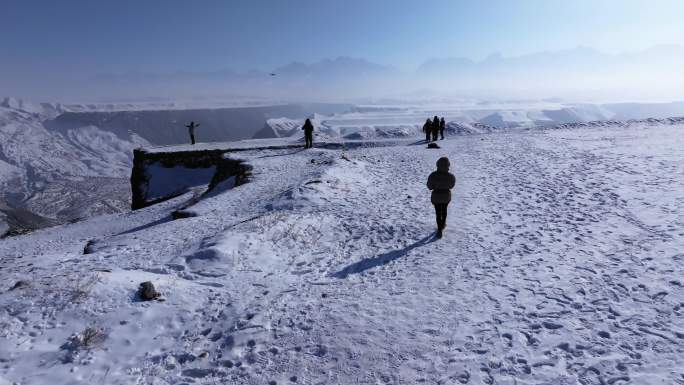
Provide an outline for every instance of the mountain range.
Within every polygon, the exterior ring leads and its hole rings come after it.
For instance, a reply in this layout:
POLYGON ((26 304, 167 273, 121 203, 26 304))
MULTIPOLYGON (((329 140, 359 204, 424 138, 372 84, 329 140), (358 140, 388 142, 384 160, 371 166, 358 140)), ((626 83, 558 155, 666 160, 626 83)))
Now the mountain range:
POLYGON ((414 70, 400 69, 390 65, 382 65, 358 58, 341 57, 321 60, 313 63, 294 62, 269 71, 254 70, 242 73, 226 70, 210 72, 139 73, 103 74, 89 79, 88 84, 113 91, 110 95, 140 95, 143 87, 149 94, 168 96, 181 94, 238 95, 256 98, 265 97, 289 100, 357 101, 385 97, 400 97, 417 92, 425 96, 446 95, 476 96, 489 98, 562 96, 569 99, 622 101, 627 100, 658 100, 684 98, 680 90, 684 85, 684 77, 680 74, 684 61, 684 46, 672 45, 654 47, 637 52, 610 54, 584 47, 554 52, 541 52, 509 57, 493 54, 479 61, 463 57, 444 57, 427 59, 414 70))
POLYGON ((395 99, 449 97, 500 99, 544 98, 559 97, 569 100, 604 102, 609 101, 658 101, 684 99, 684 79, 680 70, 684 64, 684 47, 679 45, 664 45, 633 52, 611 54, 584 47, 551 52, 540 52, 511 56, 494 53, 480 60, 445 54, 426 59, 414 68, 398 68, 390 64, 378 64, 362 58, 340 57, 309 61, 297 61, 274 68, 239 71, 227 69, 199 72, 180 70, 173 72, 156 72, 134 71, 115 73, 85 74, 64 84, 59 73, 48 73, 34 84, 6 83, 3 93, 30 99, 83 102, 142 102, 171 103, 180 99, 206 102, 219 99, 236 102, 252 101, 258 103, 282 103, 308 101, 360 103, 390 98, 395 99))

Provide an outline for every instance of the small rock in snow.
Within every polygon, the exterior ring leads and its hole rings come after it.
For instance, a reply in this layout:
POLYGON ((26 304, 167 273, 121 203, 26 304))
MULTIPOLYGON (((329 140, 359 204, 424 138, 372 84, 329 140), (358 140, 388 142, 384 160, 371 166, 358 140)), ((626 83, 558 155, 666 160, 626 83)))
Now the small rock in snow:
POLYGON ((160 297, 160 293, 156 291, 154 285, 149 281, 140 284, 138 293, 141 299, 145 301, 153 300, 160 297))
POLYGON ((13 291, 13 290, 26 288, 30 286, 30 285, 27 281, 19 280, 21 281, 17 281, 9 290, 9 291, 13 291))
POLYGON ((84 247, 83 254, 85 255, 94 253, 95 249, 95 240, 89 240, 84 247))

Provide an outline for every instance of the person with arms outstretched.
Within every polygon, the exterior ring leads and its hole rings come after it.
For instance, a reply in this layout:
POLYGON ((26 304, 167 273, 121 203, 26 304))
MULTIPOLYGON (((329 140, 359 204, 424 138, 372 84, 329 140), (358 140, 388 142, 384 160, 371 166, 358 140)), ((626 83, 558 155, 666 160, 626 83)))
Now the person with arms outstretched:
POLYGON ((189 130, 189 133, 192 146, 193 145, 196 143, 195 140, 195 129, 201 125, 197 123, 197 124, 193 121, 191 121, 190 124, 186 125, 185 128, 186 126, 189 130))
POLYGON ((305 137, 305 142, 306 140, 305 148, 312 148, 313 146, 313 135, 314 127, 310 120, 310 119, 307 118, 302 128, 303 131, 304 129, 305 137))
POLYGON ((448 157, 440 157, 436 163, 437 171, 432 172, 428 178, 427 185, 428 189, 432 191, 431 197, 431 201, 435 208, 437 227, 436 237, 441 239, 443 231, 446 226, 447 212, 447 207, 451 200, 451 190, 455 184, 455 176, 449 172, 450 163, 448 157))

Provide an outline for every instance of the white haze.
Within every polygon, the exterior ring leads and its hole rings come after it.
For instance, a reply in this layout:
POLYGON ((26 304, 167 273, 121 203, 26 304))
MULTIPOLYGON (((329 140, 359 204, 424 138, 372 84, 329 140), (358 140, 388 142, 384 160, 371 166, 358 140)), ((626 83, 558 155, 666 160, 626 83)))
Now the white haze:
POLYGON ((100 74, 91 76, 62 75, 58 72, 38 74, 25 79, 20 76, 1 75, 3 94, 39 100, 69 101, 73 102, 200 99, 221 99, 279 101, 367 101, 385 98, 400 99, 438 98, 521 99, 558 97, 576 101, 663 101, 684 99, 684 76, 681 70, 684 66, 684 46, 658 46, 643 51, 618 54, 605 54, 589 48, 537 53, 514 57, 503 57, 495 53, 480 62, 458 57, 428 58, 417 69, 408 71, 355 58, 342 57, 311 63, 293 63, 265 72, 256 70, 244 73, 230 71, 154 73, 138 72, 100 74))

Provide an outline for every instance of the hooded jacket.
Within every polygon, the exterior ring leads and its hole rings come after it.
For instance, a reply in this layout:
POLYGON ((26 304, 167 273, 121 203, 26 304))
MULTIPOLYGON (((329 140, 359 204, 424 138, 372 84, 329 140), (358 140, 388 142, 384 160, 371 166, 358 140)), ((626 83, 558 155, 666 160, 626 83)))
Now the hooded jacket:
POLYGON ((435 134, 439 131, 440 127, 440 123, 438 118, 439 117, 435 116, 432 122, 432 132, 435 134))
POLYGON ((304 129, 305 134, 309 134, 313 133, 314 130, 314 126, 313 125, 309 119, 306 119, 306 120, 302 128, 303 131, 304 129))
POLYGON ((428 189, 432 191, 431 200, 432 204, 443 204, 451 202, 451 190, 455 185, 455 176, 449 172, 450 163, 447 157, 442 157, 437 162, 437 171, 431 173, 428 178, 427 185, 428 189))
POLYGON ((423 133, 431 133, 432 129, 432 122, 429 118, 423 126, 423 133))

